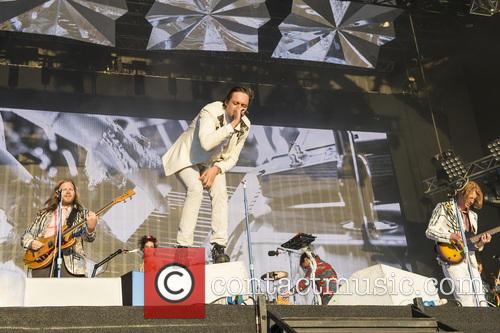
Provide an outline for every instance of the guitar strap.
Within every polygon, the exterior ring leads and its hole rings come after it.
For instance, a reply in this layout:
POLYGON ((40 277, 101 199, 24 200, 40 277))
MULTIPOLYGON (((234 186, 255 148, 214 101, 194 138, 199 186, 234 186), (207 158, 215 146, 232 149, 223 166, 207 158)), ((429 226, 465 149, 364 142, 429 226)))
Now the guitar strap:
POLYGON ((74 225, 76 218, 77 214, 79 210, 75 204, 73 207, 73 208, 70 213, 67 219, 66 223, 67 227, 70 227, 74 225))

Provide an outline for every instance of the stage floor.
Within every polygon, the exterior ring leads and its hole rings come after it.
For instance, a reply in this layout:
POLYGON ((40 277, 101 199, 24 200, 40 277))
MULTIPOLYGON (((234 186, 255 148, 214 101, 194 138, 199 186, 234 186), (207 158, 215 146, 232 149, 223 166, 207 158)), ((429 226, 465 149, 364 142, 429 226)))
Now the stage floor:
MULTIPOLYGON (((70 332, 138 332, 136 333, 165 331, 172 332, 255 332, 255 312, 253 306, 235 305, 207 305, 206 310, 207 317, 203 319, 143 319, 143 307, 21 307, 6 307, 0 308, 0 332, 7 332, 11 333, 36 331, 45 332, 53 331, 70 332)), ((273 314, 283 317, 339 317, 378 318, 382 317, 401 318, 412 318, 411 306, 302 306, 268 305, 267 310, 273 314)), ((461 308, 450 305, 426 308, 425 313, 435 318, 439 321, 463 332, 498 332, 500 325, 500 310, 496 308, 461 308)))

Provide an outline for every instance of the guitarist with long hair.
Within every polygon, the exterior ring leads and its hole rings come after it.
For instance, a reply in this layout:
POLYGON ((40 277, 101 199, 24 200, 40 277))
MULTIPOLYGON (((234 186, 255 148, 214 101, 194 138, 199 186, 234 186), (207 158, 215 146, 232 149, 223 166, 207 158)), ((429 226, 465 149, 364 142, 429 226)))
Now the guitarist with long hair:
POLYGON ((482 234, 476 242, 468 243, 472 272, 472 282, 471 280, 466 260, 464 260, 461 253, 457 251, 457 254, 448 256, 442 254, 439 250, 441 248, 448 249, 461 249, 463 242, 461 235, 459 223, 456 216, 456 206, 463 222, 464 231, 467 239, 477 234, 478 224, 478 216, 471 208, 481 209, 483 204, 483 194, 478 184, 473 181, 469 181, 463 188, 458 191, 455 197, 456 201, 452 199, 444 202, 438 203, 433 212, 426 233, 427 238, 431 239, 437 242, 438 255, 437 259, 443 270, 445 276, 452 285, 455 299, 459 301, 463 306, 476 306, 474 290, 476 290, 480 304, 480 306, 487 306, 484 296, 482 281, 478 269, 478 265, 474 251, 482 251, 484 245, 491 241, 491 235, 487 233, 482 234), (471 282, 474 283, 475 288, 472 288, 471 282), (454 260, 456 256, 460 260, 454 260))
POLYGON ((72 232, 71 237, 71 241, 72 245, 65 247, 63 239, 62 251, 63 255, 63 263, 61 266, 61 277, 85 276, 85 255, 83 241, 89 242, 93 242, 96 235, 95 230, 97 222, 97 215, 93 212, 86 209, 80 203, 75 183, 69 179, 65 179, 58 182, 54 188, 51 195, 45 203, 45 208, 39 211, 31 224, 24 233, 21 240, 22 246, 28 251, 41 252, 49 248, 47 259, 40 262, 39 267, 33 268, 28 267, 28 276, 35 277, 46 277, 55 276, 56 272, 56 267, 57 245, 58 199, 58 194, 60 193, 62 204, 62 217, 63 231, 81 222, 81 227, 72 232))

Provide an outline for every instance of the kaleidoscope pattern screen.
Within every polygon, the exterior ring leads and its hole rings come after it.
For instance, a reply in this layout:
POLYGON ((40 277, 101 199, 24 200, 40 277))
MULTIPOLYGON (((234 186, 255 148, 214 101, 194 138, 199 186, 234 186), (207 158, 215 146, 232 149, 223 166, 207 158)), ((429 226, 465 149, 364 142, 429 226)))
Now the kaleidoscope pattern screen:
POLYGON ((126 0, 96 0, 92 1, 70 0, 40 0, 28 1, 0 0, 0 30, 58 36, 96 44, 111 46, 115 46, 115 21, 127 12, 126 0))
POLYGON ((270 19, 264 0, 231 0, 227 1, 214 0, 208 1, 186 0, 156 0, 147 14, 146 18, 153 28, 148 43, 148 49, 163 50, 177 49, 215 51, 252 52, 258 52, 258 29, 270 19))

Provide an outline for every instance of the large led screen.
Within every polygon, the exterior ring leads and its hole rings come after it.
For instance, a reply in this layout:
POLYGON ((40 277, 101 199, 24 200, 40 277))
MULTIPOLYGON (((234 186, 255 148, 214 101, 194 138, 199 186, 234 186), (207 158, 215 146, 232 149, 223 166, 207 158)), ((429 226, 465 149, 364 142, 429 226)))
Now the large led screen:
MULTIPOLYGON (((313 245, 314 251, 334 266, 340 277, 349 277, 352 272, 377 263, 384 263, 406 268, 405 253, 406 243, 397 185, 394 178, 388 139, 386 133, 253 125, 237 166, 227 174, 230 213, 228 253, 232 261, 241 260, 248 264, 247 239, 245 224, 244 187, 245 182, 256 277, 271 271, 290 271, 295 279, 303 275, 298 265, 299 252, 274 256, 267 255, 300 231, 317 237, 313 245)), ((164 177, 161 157, 188 125, 190 120, 157 119, 0 108, 0 262, 6 263, 10 261, 22 270, 24 251, 20 243, 21 236, 49 195, 54 184, 61 178, 71 177, 76 181, 82 203, 94 212, 130 188, 137 192, 131 200, 115 205, 100 217, 95 242, 85 244, 90 267, 118 249, 135 249, 142 235, 155 235, 163 248, 174 245, 186 189, 175 176, 164 177)), ((139 268, 142 258, 140 251, 116 256, 99 276, 119 276, 139 268)), ((205 193, 195 233, 195 246, 209 248, 210 220, 210 199, 205 193)))

